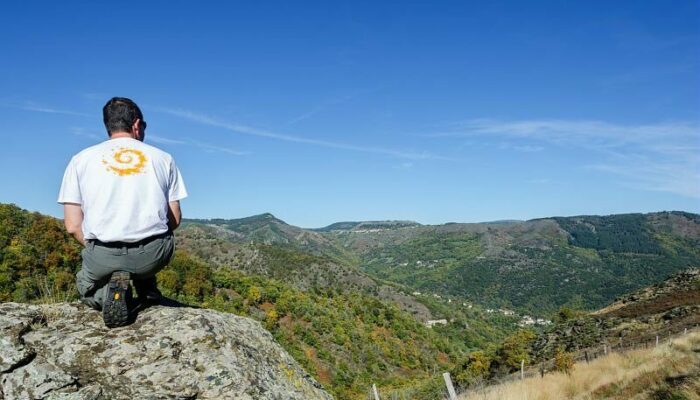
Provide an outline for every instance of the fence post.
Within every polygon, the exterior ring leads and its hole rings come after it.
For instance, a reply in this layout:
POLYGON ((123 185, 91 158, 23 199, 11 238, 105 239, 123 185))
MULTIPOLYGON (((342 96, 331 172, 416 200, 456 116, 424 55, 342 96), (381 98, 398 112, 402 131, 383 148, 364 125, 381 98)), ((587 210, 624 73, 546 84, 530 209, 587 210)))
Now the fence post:
POLYGON ((524 378, 524 360, 525 359, 521 360, 521 380, 525 379, 524 378))
POLYGON ((449 395, 450 400, 457 400, 457 396, 451 380, 449 372, 446 372, 442 374, 445 381, 449 395))
POLYGON ((374 400, 380 400, 378 392, 376 385, 376 384, 373 383, 372 386, 372 390, 374 398, 374 400))
POLYGON ((659 343, 659 337, 660 336, 656 335, 656 342, 655 347, 658 347, 659 343))
POLYGON ((544 364, 544 360, 542 360, 541 363, 540 371, 541 377, 542 378, 544 377, 545 369, 544 364))
POLYGON ((585 352, 584 350, 585 360, 588 365, 589 361, 589 355, 587 349, 585 352))
POLYGON ((604 355, 607 355, 608 351, 607 349, 607 345, 605 343, 604 346, 604 355))
POLYGON ((684 335, 687 335, 687 328, 688 327, 684 328, 684 335))

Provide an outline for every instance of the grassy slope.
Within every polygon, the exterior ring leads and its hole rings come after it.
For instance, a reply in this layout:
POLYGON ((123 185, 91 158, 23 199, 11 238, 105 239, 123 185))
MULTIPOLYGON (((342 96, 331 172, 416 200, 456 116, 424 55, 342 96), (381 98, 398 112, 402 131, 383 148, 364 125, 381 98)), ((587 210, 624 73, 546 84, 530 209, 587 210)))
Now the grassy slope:
POLYGON ((615 399, 624 400, 632 398, 647 399, 700 399, 700 332, 693 332, 669 344, 663 344, 657 348, 631 351, 626 353, 613 353, 605 357, 594 360, 590 364, 582 363, 576 364, 569 375, 559 372, 545 375, 545 378, 535 377, 488 388, 459 397, 463 400, 546 400, 574 398, 589 399, 615 399))

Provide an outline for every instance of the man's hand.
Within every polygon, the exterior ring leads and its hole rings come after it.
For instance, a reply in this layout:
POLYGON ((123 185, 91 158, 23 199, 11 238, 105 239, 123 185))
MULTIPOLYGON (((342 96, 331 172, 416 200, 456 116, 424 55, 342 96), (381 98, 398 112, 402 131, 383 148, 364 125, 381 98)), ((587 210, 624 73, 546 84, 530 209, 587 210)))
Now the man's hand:
POLYGON ((81 205, 73 203, 64 203, 64 222, 66 230, 70 234, 82 244, 85 245, 84 236, 82 230, 82 224, 84 216, 82 210, 81 205))
POLYGON ((180 201, 173 201, 169 203, 168 216, 168 226, 171 231, 173 231, 179 227, 181 220, 182 214, 181 216, 180 201))

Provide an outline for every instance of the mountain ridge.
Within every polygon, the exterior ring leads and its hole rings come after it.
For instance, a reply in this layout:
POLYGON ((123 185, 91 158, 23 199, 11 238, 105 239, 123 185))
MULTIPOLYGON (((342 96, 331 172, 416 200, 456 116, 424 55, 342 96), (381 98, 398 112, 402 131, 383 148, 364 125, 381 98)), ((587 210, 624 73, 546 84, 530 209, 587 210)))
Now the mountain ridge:
MULTIPOLYGON (((581 299, 586 307, 594 308, 602 305, 619 295, 653 282, 683 268, 700 264, 700 215, 681 211, 660 212, 540 218, 524 221, 499 221, 488 223, 451 223, 439 225, 426 225, 389 222, 381 228, 370 225, 368 229, 356 229, 362 222, 343 222, 325 227, 323 231, 302 229, 270 218, 223 220, 207 226, 220 230, 210 235, 233 241, 280 244, 319 256, 329 257, 337 264, 357 271, 361 271, 378 280, 402 286, 404 292, 419 291, 483 302, 490 307, 513 308, 531 312, 554 311, 563 304, 581 299)), ((204 226, 193 221, 190 225, 204 226)))
POLYGON ((223 217, 191 218, 183 218, 183 222, 188 222, 211 223, 215 224, 261 220, 274 220, 283 224, 296 227, 300 229, 312 231, 330 231, 334 225, 339 226, 338 230, 345 230, 350 229, 345 227, 352 227, 358 224, 378 224, 385 223, 389 225, 393 224, 411 226, 436 226, 458 224, 514 224, 547 219, 568 218, 605 217, 625 215, 675 214, 682 214, 700 216, 700 214, 681 210, 658 210, 660 211, 637 212, 612 213, 608 214, 588 214, 556 215, 523 219, 513 219, 509 218, 471 222, 459 221, 451 221, 439 223, 422 223, 411 220, 393 220, 389 219, 348 221, 337 221, 321 227, 304 227, 291 224, 269 212, 264 212, 243 217, 235 217, 227 218, 223 217))

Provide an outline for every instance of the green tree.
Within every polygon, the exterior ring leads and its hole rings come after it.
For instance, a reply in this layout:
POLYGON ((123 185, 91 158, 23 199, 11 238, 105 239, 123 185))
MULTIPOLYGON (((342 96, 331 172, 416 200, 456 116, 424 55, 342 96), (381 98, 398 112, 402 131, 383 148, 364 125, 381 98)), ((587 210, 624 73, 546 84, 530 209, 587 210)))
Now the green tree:
POLYGON ((530 330, 520 330, 505 339, 499 350, 497 351, 496 358, 497 363, 495 365, 509 372, 520 368, 521 362, 524 360, 526 364, 530 362, 530 346, 536 336, 534 332, 530 330))

